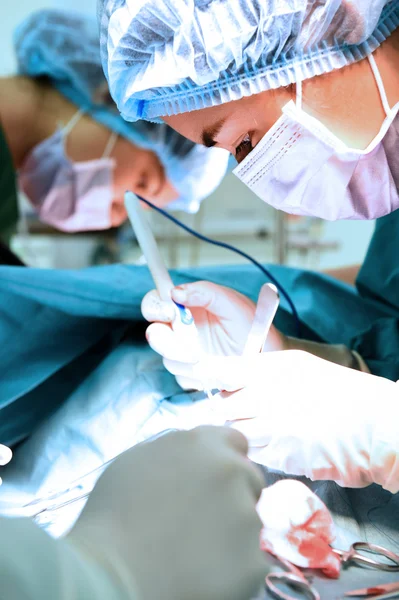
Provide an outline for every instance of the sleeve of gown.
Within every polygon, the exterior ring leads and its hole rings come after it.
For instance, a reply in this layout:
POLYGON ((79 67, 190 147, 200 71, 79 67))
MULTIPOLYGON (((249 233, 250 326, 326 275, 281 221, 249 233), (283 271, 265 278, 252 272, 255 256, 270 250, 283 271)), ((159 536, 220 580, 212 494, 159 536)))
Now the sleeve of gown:
POLYGON ((384 377, 394 381, 399 380, 399 318, 388 317, 379 319, 365 331, 354 337, 351 344, 351 348, 359 353, 367 365, 372 374, 384 377))
POLYGON ((28 519, 19 519, 0 518, 0 597, 5 599, 20 600, 137 600, 137 596, 130 592, 123 591, 104 569, 96 563, 90 561, 76 550, 67 540, 57 540, 50 537, 28 519))
POLYGON ((399 209, 377 221, 375 231, 364 262, 357 278, 356 285, 360 295, 371 304, 383 310, 386 315, 376 320, 366 329, 353 337, 350 344, 351 349, 356 351, 362 356, 372 373, 395 381, 399 379, 399 209))

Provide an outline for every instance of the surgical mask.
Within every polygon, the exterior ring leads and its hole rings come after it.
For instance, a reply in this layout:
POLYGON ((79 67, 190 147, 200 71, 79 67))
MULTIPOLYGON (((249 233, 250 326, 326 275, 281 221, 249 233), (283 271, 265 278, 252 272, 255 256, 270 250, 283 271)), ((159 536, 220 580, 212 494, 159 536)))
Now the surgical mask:
POLYGON ((350 219, 374 219, 385 215, 399 208, 399 197, 398 193, 399 177, 398 119, 399 103, 390 108, 382 80, 373 56, 368 57, 378 88, 386 116, 378 134, 365 150, 352 149, 340 140, 321 123, 303 111, 301 104, 301 81, 297 85, 296 105, 292 100, 282 109, 283 114, 249 155, 233 170, 239 179, 244 183, 264 201, 278 209, 292 214, 318 217, 327 220, 350 219))
POLYGON ((112 225, 111 209, 113 198, 113 171, 115 167, 115 160, 109 157, 118 136, 112 132, 101 159, 74 162, 67 156, 65 146, 66 138, 83 114, 82 111, 78 111, 67 125, 39 144, 32 150, 19 171, 19 181, 21 188, 37 211, 40 220, 62 231, 69 232, 109 229, 112 225))

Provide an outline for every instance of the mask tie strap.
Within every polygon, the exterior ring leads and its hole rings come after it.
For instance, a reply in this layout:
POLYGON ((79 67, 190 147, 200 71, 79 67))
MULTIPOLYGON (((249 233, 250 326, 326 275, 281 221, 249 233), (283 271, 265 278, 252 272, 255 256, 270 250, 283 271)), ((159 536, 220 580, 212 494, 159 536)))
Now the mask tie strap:
POLYGON ((117 133, 113 131, 110 136, 108 140, 102 156, 102 158, 109 158, 110 155, 113 150, 115 145, 118 138, 118 134, 117 133))
MULTIPOLYGON (((81 118, 85 112, 83 109, 79 109, 65 126, 62 131, 64 138, 69 134, 81 118)), ((118 137, 118 135, 116 132, 112 132, 108 140, 103 153, 102 158, 108 158, 110 155, 114 147, 118 137)))
POLYGON ((79 109, 73 116, 67 124, 62 129, 63 136, 66 137, 72 130, 78 122, 84 113, 84 111, 85 110, 79 109))
POLYGON ((382 80, 381 75, 375 60, 374 56, 371 54, 367 57, 369 62, 379 91, 382 104, 385 112, 388 117, 391 111, 391 110, 384 85, 382 80))

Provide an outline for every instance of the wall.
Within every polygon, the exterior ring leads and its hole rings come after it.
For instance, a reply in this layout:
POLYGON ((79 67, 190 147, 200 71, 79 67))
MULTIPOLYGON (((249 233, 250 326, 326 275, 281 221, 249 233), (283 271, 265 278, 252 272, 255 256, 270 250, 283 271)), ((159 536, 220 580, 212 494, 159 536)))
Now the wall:
POLYGON ((0 37, 1 41, 0 64, 0 76, 10 74, 15 72, 15 60, 12 41, 13 32, 16 27, 27 15, 36 10, 44 8, 67 8, 88 14, 96 15, 96 0, 19 0, 12 2, 7 10, 2 11, 0 23, 0 37))

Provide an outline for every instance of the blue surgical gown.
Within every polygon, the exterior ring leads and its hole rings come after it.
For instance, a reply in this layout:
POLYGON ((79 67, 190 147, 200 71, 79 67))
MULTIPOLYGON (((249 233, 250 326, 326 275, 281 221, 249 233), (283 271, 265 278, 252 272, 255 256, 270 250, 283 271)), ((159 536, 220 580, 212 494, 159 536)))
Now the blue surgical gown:
MULTIPOLYGON (((125 336, 133 336, 139 345, 145 343, 144 333, 145 327, 140 311, 141 298, 153 285, 146 267, 114 265, 74 271, 46 270, 16 267, 0 267, 0 443, 11 445, 28 436, 37 425, 56 410, 82 381, 125 336)), ((318 273, 278 266, 268 267, 291 296, 299 314, 304 338, 333 344, 340 343, 355 349, 363 356, 373 373, 395 380, 399 378, 399 210, 378 221, 367 255, 359 275, 356 289, 318 273)), ((203 268, 172 272, 175 284, 203 279, 229 286, 256 300, 260 288, 266 279, 252 265, 203 268)), ((297 327, 283 299, 275 323, 285 333, 295 336, 297 327)))

